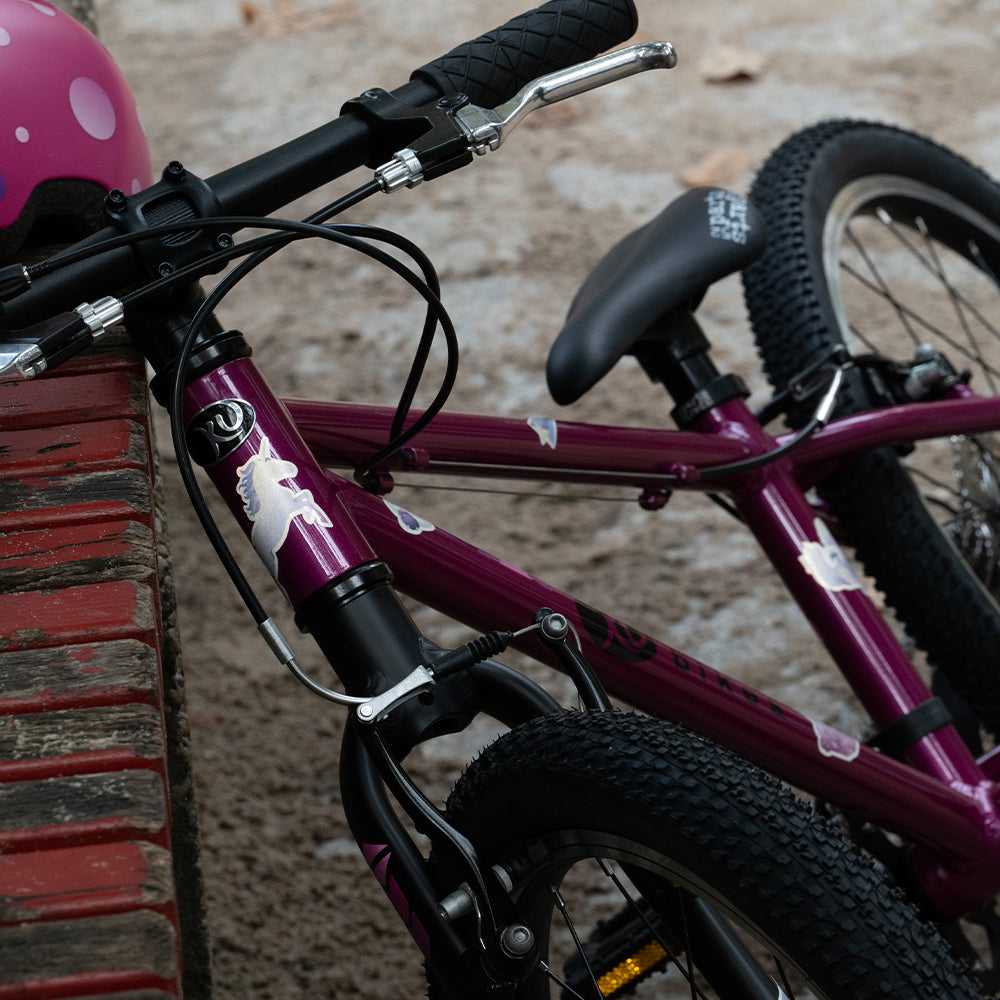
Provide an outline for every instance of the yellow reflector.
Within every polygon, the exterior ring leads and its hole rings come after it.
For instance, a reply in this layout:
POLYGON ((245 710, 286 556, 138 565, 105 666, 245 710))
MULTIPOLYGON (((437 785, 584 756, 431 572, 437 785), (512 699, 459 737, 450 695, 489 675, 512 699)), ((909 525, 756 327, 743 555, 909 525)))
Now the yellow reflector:
POLYGON ((597 980, 602 997, 612 996, 631 982, 641 976, 667 957, 667 952, 658 942, 652 941, 597 980))

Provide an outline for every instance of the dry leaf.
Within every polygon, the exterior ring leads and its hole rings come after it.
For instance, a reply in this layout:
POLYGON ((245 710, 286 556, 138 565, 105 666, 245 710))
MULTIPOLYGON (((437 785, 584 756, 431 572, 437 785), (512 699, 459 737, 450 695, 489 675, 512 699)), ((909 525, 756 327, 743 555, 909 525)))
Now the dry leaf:
POLYGON ((245 24, 257 28, 266 36, 271 37, 298 32, 303 32, 335 23, 343 17, 347 6, 343 1, 331 0, 330 9, 301 9, 298 0, 273 0, 269 6, 263 6, 250 0, 242 0, 241 5, 242 16, 245 24))
POLYGON ((759 53, 723 44, 712 50, 704 57, 699 65, 699 71, 703 80, 710 83, 721 83, 753 80, 760 75, 764 67, 764 57, 759 53))
POLYGON ((681 182, 687 187, 712 186, 727 187, 739 180, 749 167, 749 157, 746 151, 737 147, 717 147, 709 152, 701 161, 680 171, 678 176, 681 182))

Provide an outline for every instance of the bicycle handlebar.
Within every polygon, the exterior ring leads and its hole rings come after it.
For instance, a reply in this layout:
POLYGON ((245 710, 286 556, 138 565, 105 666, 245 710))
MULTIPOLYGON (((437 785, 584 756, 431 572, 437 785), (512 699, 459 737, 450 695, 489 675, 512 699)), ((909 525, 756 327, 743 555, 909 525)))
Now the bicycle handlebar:
POLYGON ((492 109, 511 98, 523 85, 540 76, 584 61, 631 37, 637 28, 637 14, 632 0, 552 0, 541 7, 517 16, 498 28, 457 47, 438 59, 414 71, 410 79, 427 81, 441 93, 464 93, 475 104, 492 109))
MULTIPOLYGON (((634 0, 552 0, 465 44, 413 72, 410 81, 391 93, 400 101, 418 108, 448 94, 464 93, 475 103, 491 107, 510 98, 525 84, 546 73, 574 65, 631 38, 638 24, 634 0)), ((206 184, 221 216, 265 216, 307 193, 359 167, 371 158, 376 145, 372 125, 350 112, 305 135, 209 178, 206 184)), ((142 271, 136 252, 124 246, 38 278, 30 288, 3 304, 0 322, 5 330, 18 330, 139 281, 142 271)), ((121 235, 120 229, 108 227, 76 246, 89 247, 121 235)), ((180 214, 181 220, 195 216, 180 214)))

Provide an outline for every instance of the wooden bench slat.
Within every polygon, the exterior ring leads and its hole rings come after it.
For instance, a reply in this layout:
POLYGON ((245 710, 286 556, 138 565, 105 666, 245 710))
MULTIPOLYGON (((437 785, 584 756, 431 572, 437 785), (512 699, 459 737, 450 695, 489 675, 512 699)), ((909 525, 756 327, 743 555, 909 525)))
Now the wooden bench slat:
POLYGON ((153 506, 149 475, 145 469, 125 469, 68 475, 38 476, 16 476, 8 480, 0 479, 0 531, 9 532, 35 529, 41 524, 50 525, 132 517, 151 520, 153 506))
POLYGON ((0 477, 11 478, 15 476, 49 474, 71 469, 77 471, 128 467, 145 468, 148 459, 145 427, 134 420, 120 419, 58 425, 50 427, 5 431, 0 446, 0 477))
POLYGON ((162 848, 148 843, 126 842, 87 845, 12 855, 0 855, 0 925, 35 920, 51 920, 129 911, 144 907, 163 907, 173 903, 173 881, 170 853, 162 848))
POLYGON ((0 716, 82 707, 93 704, 117 704, 127 700, 158 704, 160 700, 159 660, 154 648, 136 640, 118 640, 104 643, 84 644, 0 654, 0 716))
POLYGON ((124 638, 136 638, 155 643, 157 638, 156 608, 153 592, 148 585, 133 581, 112 581, 52 591, 32 591, 0 595, 0 652, 124 638))
POLYGON ((50 778, 34 781, 0 783, 0 852, 12 852, 135 838, 163 841, 168 817, 163 776, 152 770, 137 769, 103 773, 50 778))
POLYGON ((36 759, 111 750, 124 750, 146 760, 157 760, 163 757, 162 717, 155 706, 140 704, 127 704, 81 708, 29 714, 0 716, 0 762, 36 759))
POLYGON ((59 589, 81 584, 115 580, 147 580, 156 567, 155 539, 150 528, 134 520, 53 527, 4 535, 0 533, 0 592, 59 589))
POLYGON ((6 432, 19 429, 118 417, 137 418, 147 414, 146 386, 142 377, 128 371, 99 371, 66 378, 40 379, 0 383, 0 429, 6 432))
MULTIPOLYGON (((144 977, 149 986, 162 985, 176 977, 176 941, 174 928, 169 919, 153 911, 145 910, 138 912, 64 921, 32 923, 0 928, 0 984, 23 984, 26 994, 7 992, 9 996, 31 996, 32 982, 41 985, 47 980, 77 978, 83 983, 98 985, 102 980, 109 984, 131 980, 138 987, 144 977), (130 978, 121 973, 132 973, 130 978)), ((0 999, 6 995, 0 985, 0 999)))

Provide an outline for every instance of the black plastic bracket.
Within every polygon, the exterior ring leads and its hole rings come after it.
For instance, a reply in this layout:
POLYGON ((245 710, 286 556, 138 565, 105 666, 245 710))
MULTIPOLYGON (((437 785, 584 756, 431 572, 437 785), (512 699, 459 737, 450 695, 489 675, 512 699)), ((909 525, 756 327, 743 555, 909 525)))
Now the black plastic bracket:
POLYGON ((469 98, 460 94, 443 97, 433 103, 418 107, 404 103, 384 89, 376 88, 364 92, 360 97, 346 103, 341 110, 341 114, 353 114, 364 120, 374 135, 374 153, 365 165, 374 169, 382 165, 402 149, 412 149, 419 156, 423 169, 423 179, 430 180, 472 162, 473 157, 466 134, 455 117, 455 112, 469 103, 469 98))
MULTIPOLYGON (((172 160, 163 171, 161 180, 149 188, 130 196, 117 189, 108 193, 104 208, 106 220, 112 226, 127 234, 139 233, 157 226, 195 220, 211 219, 222 215, 221 206, 208 184, 201 178, 186 170, 180 162, 172 160)), ((186 230, 139 242, 132 248, 141 261, 146 274, 152 278, 167 276, 185 265, 205 258, 219 250, 232 245, 232 236, 201 228, 186 230)))
POLYGON ((953 721, 952 714, 940 698, 934 697, 898 719, 867 741, 872 746, 891 757, 899 758, 922 738, 953 721))

